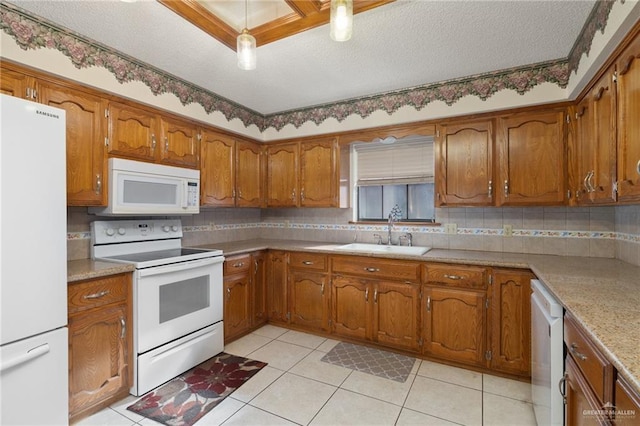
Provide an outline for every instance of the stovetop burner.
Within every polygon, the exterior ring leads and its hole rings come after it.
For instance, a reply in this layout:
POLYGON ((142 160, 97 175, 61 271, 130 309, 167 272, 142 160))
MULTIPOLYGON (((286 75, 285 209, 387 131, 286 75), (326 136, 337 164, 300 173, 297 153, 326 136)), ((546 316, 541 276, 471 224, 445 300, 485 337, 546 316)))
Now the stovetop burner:
POLYGON ((198 254, 210 253, 211 250, 188 248, 178 248, 174 249, 162 250, 148 252, 134 253, 116 256, 111 256, 110 259, 130 262, 135 263, 183 257, 198 254))

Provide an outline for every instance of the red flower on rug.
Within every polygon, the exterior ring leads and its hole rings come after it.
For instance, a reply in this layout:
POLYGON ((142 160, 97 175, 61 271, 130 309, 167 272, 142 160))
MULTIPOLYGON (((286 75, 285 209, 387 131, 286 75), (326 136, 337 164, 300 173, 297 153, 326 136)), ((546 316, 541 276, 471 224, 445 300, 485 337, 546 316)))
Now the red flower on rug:
POLYGON ((266 363, 224 353, 208 360, 148 393, 126 409, 169 426, 190 426, 212 409, 266 365, 266 363))

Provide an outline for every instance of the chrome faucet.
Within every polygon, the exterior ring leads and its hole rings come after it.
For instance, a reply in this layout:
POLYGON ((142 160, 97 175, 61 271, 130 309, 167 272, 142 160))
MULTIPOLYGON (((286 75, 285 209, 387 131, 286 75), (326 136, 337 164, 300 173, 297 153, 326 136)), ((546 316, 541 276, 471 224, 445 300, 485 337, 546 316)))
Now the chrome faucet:
POLYGON ((392 237, 391 232, 392 234, 393 223, 398 221, 401 217, 401 210, 397 204, 392 208, 388 216, 388 234, 387 243, 388 245, 392 245, 392 237))

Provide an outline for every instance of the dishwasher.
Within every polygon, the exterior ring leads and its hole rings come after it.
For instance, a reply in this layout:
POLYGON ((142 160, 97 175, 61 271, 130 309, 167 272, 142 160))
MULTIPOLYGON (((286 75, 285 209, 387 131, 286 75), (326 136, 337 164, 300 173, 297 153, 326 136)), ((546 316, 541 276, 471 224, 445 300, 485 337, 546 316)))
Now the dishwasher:
POLYGON ((564 384, 564 354, 563 331, 563 307, 550 293, 539 280, 531 280, 531 315, 532 338, 531 347, 531 388, 535 417, 538 425, 564 425, 564 400, 562 388, 564 384))

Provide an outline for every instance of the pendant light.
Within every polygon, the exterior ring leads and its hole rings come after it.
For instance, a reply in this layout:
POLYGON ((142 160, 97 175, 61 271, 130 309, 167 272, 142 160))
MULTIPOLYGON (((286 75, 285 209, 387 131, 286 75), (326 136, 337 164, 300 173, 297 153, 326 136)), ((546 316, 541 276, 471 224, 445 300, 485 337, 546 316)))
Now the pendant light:
POLYGON ((245 27, 237 38, 237 50, 238 68, 245 70, 254 70, 256 67, 256 39, 249 33, 247 21, 248 0, 245 0, 245 27))
POLYGON ((346 41, 351 38, 353 25, 353 0, 331 0, 330 17, 330 37, 335 41, 346 41))

